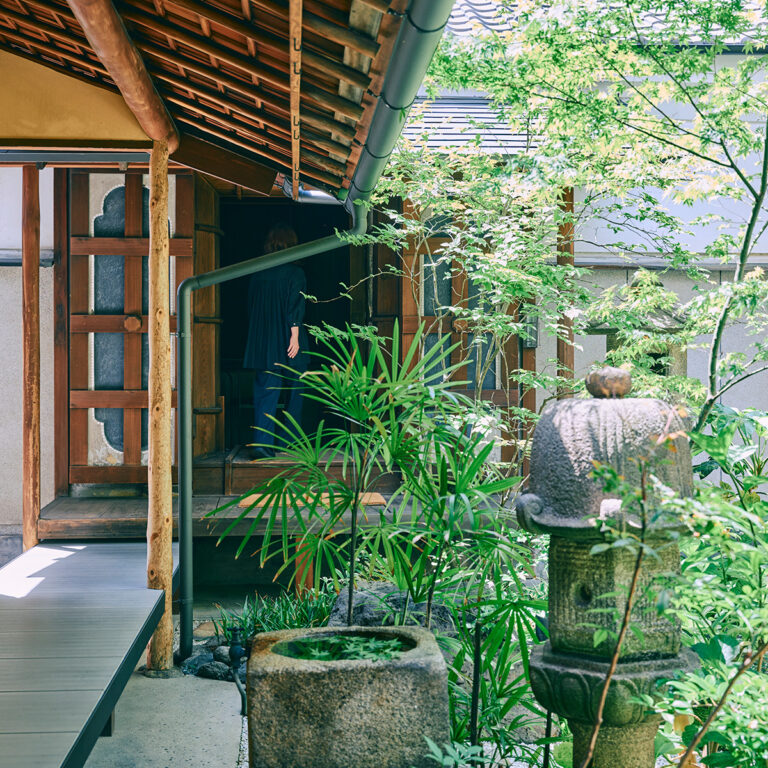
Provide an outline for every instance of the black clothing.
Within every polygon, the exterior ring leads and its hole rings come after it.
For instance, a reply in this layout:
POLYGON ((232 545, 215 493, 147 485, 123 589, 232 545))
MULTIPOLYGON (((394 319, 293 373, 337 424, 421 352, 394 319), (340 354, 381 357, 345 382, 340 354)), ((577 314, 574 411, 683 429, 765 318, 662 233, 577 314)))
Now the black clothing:
POLYGON ((254 274, 250 280, 248 304, 249 312, 249 329, 243 364, 245 368, 269 371, 282 364, 298 370, 306 370, 306 351, 308 347, 308 338, 303 325, 305 302, 302 292, 306 290, 306 280, 303 270, 294 264, 287 264, 254 274), (287 355, 292 326, 299 326, 299 353, 292 361, 287 355))
MULTIPOLYGON (((282 422, 288 431, 287 435, 282 430, 282 426, 269 417, 275 417, 282 390, 288 389, 285 411, 301 425, 303 401, 303 387, 300 379, 285 372, 279 375, 272 371, 256 370, 253 384, 253 392, 255 415, 255 430, 254 443, 265 448, 274 448, 276 436, 278 445, 284 440, 290 441, 294 433, 294 425, 284 418, 282 422)), ((296 370, 299 375, 302 371, 296 370)))

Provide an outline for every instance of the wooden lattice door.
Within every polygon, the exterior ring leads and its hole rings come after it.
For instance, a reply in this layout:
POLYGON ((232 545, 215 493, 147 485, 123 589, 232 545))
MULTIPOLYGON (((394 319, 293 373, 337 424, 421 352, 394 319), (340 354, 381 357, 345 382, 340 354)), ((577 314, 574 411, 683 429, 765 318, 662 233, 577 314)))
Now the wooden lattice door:
MULTIPOLYGON (((145 483, 147 478, 147 385, 149 365, 148 344, 148 178, 141 173, 75 172, 70 175, 69 307, 70 355, 69 396, 69 483, 145 483)), ((177 175, 170 178, 170 209, 172 309, 177 283, 193 273, 193 176, 177 175)), ((171 337, 172 360, 175 360, 175 338, 171 337)), ((171 332, 175 332, 175 315, 171 319, 171 332)))

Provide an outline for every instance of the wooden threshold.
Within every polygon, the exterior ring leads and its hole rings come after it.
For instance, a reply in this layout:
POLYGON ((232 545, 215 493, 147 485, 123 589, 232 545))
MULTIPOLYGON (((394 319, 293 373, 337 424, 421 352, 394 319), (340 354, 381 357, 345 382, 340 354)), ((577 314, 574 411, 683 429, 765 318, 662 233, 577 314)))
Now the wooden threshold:
MULTIPOLYGON (((142 539, 146 537, 147 515, 147 498, 88 498, 62 497, 43 508, 38 525, 38 535, 41 540, 114 539, 142 539)), ((235 504, 215 517, 205 517, 210 511, 238 497, 215 496, 194 496, 193 501, 193 535, 197 537, 219 537, 229 522, 243 514, 244 509, 235 504)), ((378 522, 380 511, 385 500, 383 496, 376 495, 367 508, 364 517, 378 522)), ((233 536, 242 535, 250 529, 252 518, 250 514, 231 531, 233 536)), ((178 535, 178 499, 174 499, 173 535, 178 535)), ((254 532, 258 535, 263 533, 265 525, 261 523, 254 532)), ((295 533, 300 532, 297 525, 295 533)))

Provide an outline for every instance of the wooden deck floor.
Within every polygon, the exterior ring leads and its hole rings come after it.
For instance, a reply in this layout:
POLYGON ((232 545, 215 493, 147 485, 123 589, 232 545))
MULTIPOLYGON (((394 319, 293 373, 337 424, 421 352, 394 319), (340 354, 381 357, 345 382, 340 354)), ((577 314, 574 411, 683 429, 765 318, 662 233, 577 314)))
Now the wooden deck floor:
POLYGON ((161 591, 146 589, 146 545, 142 542, 59 542, 38 545, 0 569, 0 768, 77 768, 83 765, 93 745, 106 724, 164 609, 161 591))

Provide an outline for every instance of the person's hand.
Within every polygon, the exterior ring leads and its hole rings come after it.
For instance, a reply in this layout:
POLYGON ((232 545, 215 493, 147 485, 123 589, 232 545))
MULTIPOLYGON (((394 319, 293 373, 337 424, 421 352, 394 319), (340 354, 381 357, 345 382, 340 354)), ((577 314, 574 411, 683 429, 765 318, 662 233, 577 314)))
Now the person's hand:
POLYGON ((299 351, 299 330, 298 326, 293 326, 291 329, 291 336, 288 347, 287 352, 288 357, 292 359, 296 357, 299 351))

